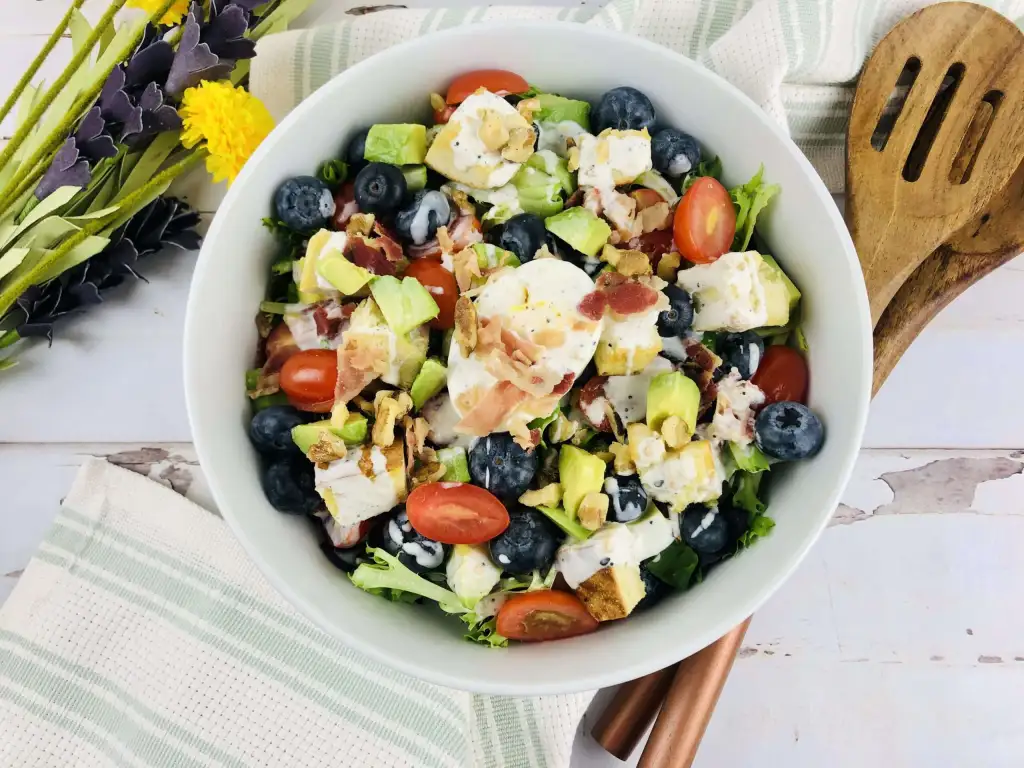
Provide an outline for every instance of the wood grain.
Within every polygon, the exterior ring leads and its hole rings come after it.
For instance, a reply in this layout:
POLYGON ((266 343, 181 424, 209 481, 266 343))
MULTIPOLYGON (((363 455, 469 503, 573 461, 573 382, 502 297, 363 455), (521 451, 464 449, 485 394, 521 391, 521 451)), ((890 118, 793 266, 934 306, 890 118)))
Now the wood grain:
POLYGON ((1024 157, 1024 133, 1018 129, 1024 115, 1024 35, 1011 22, 992 10, 969 3, 943 3, 925 8, 895 27, 878 45, 864 68, 852 108, 847 151, 847 218, 864 270, 873 320, 876 324, 895 293, 927 255, 974 217, 1007 182, 1024 157), (985 97, 996 91, 1003 95, 966 183, 952 183, 949 177, 965 137, 985 97), (872 136, 905 65, 914 57, 921 67, 882 150, 872 147, 872 136), (964 66, 958 87, 944 89, 949 104, 943 111, 932 106, 954 64, 964 66), (915 165, 920 178, 908 181, 908 167, 915 165), (934 137, 929 149, 920 142, 926 135, 934 137))

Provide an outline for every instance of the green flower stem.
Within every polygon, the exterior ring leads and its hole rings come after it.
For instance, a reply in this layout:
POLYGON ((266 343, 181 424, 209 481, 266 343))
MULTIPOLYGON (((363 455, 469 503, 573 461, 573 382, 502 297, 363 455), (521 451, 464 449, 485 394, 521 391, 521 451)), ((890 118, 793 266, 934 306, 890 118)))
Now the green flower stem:
POLYGON ((0 350, 13 345, 22 338, 16 329, 12 329, 0 335, 0 350))
POLYGON ((10 283, 4 290, 0 291, 0 317, 4 316, 14 305, 18 297, 39 279, 54 264, 89 237, 107 229, 110 224, 118 220, 123 211, 136 210, 154 197, 158 190, 162 191, 163 186, 204 158, 206 153, 200 150, 190 153, 152 178, 147 184, 126 198, 121 204, 118 210, 100 219, 91 220, 77 232, 45 255, 31 268, 10 283))
POLYGON ((92 49, 99 40, 109 24, 111 24, 117 11, 123 7, 127 0, 113 0, 81 48, 72 58, 61 74, 54 82, 38 105, 32 111, 0 154, 0 167, 5 166, 28 137, 30 133, 36 126, 54 99, 68 83, 89 55, 92 49))
POLYGON ((41 66, 62 36, 69 24, 74 12, 82 6, 84 0, 74 0, 61 20, 40 51, 19 80, 5 102, 0 108, 0 123, 4 120, 16 105, 24 90, 29 84, 41 66))

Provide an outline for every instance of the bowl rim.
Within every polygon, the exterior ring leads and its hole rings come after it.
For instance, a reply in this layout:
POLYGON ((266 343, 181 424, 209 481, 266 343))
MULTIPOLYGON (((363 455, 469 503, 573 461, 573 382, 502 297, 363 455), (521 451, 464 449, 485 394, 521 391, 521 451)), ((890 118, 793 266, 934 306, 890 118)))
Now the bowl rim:
MULTIPOLYGON (((856 400, 851 402, 855 439, 834 479, 825 506, 834 512, 853 472, 865 430, 870 399, 872 341, 868 298, 856 251, 837 205, 808 159, 779 124, 742 91, 716 73, 689 58, 666 47, 631 34, 578 22, 564 21, 499 21, 467 24, 407 40, 379 52, 336 74, 292 109, 258 147, 220 203, 219 209, 232 206, 255 168, 274 151, 292 126, 314 115, 319 105, 352 80, 361 77, 365 69, 378 66, 382 59, 400 61, 420 46, 446 41, 453 45, 464 36, 507 33, 511 31, 581 34, 612 45, 634 45, 665 58, 693 76, 708 79, 729 97, 746 104, 763 129, 779 138, 808 179, 826 214, 840 237, 849 278, 854 282, 856 324, 859 329, 857 357, 868 361, 861 374, 856 400)), ((373 643, 336 625, 313 602, 304 598, 285 577, 265 562, 241 519, 235 515, 230 502, 231 492, 213 472, 206 476, 210 492, 224 520, 262 575, 295 609, 318 628, 379 663, 429 683, 483 694, 529 696, 574 693, 617 685, 669 666, 681 660, 671 644, 660 644, 604 670, 595 664, 591 673, 570 683, 495 682, 444 672, 380 651, 373 643)), ((762 606, 791 576, 820 536, 832 515, 822 515, 816 525, 809 527, 794 554, 780 562, 776 572, 715 621, 691 637, 691 644, 701 649, 719 639, 762 606)), ((218 239, 222 219, 214 217, 198 257, 190 288, 184 326, 183 361, 186 407, 196 453, 201 467, 214 466, 218 461, 205 450, 204 428, 194 417, 193 399, 199 396, 202 378, 190 362, 191 339, 202 336, 194 304, 197 284, 202 283, 214 256, 207 244, 218 239)))

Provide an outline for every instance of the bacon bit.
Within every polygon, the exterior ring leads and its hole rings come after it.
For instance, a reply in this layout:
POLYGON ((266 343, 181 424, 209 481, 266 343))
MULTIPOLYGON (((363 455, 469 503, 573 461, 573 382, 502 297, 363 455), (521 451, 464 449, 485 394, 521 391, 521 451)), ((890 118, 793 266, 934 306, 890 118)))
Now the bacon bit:
POLYGON ((628 280, 625 276, 615 272, 603 272, 598 277, 595 282, 597 290, 604 291, 626 283, 628 280))
POLYGON ((405 258, 403 250, 394 232, 381 222, 375 219, 373 232, 378 236, 375 243, 379 245, 381 249, 389 261, 396 262, 400 262, 405 258))
POLYGON ((700 418, 717 404, 717 387, 714 381, 714 372, 722 363, 722 359, 702 344, 694 339, 684 339, 684 346, 688 357, 684 365, 684 371, 698 386, 701 396, 698 412, 700 418))
POLYGON ((491 350, 501 347, 501 331, 502 327, 500 315, 492 318, 480 318, 478 322, 477 347, 478 354, 484 355, 488 354, 491 350))
POLYGON ((540 429, 529 429, 525 419, 516 418, 509 426, 509 431, 512 436, 515 443, 525 450, 528 451, 535 449, 540 443, 542 435, 540 429))
POLYGON ((527 361, 531 364, 535 363, 544 351, 540 346, 527 339, 522 337, 510 330, 503 328, 501 330, 501 341, 507 354, 511 356, 518 351, 524 355, 527 361))
POLYGON ((446 226, 442 226, 437 229, 436 235, 438 243, 441 249, 442 253, 455 253, 454 243, 450 237, 446 226))
POLYGON ((359 209, 358 205, 355 201, 354 190, 354 183, 350 181, 344 184, 335 195, 334 199, 336 208, 335 213, 332 218, 332 223, 335 230, 344 231, 350 220, 355 214, 359 213, 359 209))
POLYGON ((497 430, 514 410, 528 398, 527 394, 507 381, 500 381, 478 401, 472 410, 466 413, 455 427, 456 432, 483 437, 497 430))
POLYGON ((565 203, 564 208, 577 207, 583 204, 585 196, 585 192, 582 187, 578 187, 568 198, 565 203))
POLYGON ((356 235, 349 238, 348 256, 354 264, 363 268, 376 275, 387 275, 394 276, 397 272, 396 265, 391 261, 387 257, 377 245, 377 241, 372 240, 356 235))
POLYGON ((659 297, 659 292, 638 282, 627 282, 605 291, 609 307, 616 315, 625 316, 637 314, 648 311, 657 305, 659 297))
POLYGON ((493 349, 485 362, 485 369, 500 381, 510 382, 518 388, 533 397, 546 397, 559 384, 562 378, 561 374, 546 368, 539 368, 521 359, 517 359, 498 349, 493 349))
POLYGON ((583 297, 577 307, 577 311, 582 315, 592 321, 599 321, 603 316, 607 303, 607 299, 604 293, 600 290, 596 290, 583 297))
POLYGON ((409 245, 408 250, 410 258, 414 260, 424 258, 440 261, 442 258, 442 250, 436 238, 434 238, 421 245, 409 245))
MULTIPOLYGON (((343 356, 339 353, 338 377, 335 392, 335 403, 348 403, 380 375, 370 371, 362 371, 352 367, 343 360, 343 356)), ((340 347, 338 353, 342 352, 340 347)))
POLYGON ((289 357, 300 349, 286 323, 281 322, 270 332, 263 345, 265 360, 263 370, 269 373, 277 372, 289 357))
POLYGON ((339 330, 343 320, 340 316, 333 318, 329 316, 327 308, 321 303, 313 306, 312 315, 316 329, 317 335, 323 337, 334 337, 339 330))
POLYGON ((561 381, 556 385, 552 391, 552 394, 561 396, 569 392, 571 389, 575 379, 575 374, 571 372, 566 372, 561 381))
POLYGON ((252 400, 262 396, 274 394, 280 391, 280 376, 279 372, 265 373, 262 368, 257 378, 256 387, 247 393, 252 400))
POLYGON ((483 241, 483 237, 481 224, 474 214, 461 213, 447 229, 453 243, 453 250, 460 250, 465 249, 475 243, 483 241))

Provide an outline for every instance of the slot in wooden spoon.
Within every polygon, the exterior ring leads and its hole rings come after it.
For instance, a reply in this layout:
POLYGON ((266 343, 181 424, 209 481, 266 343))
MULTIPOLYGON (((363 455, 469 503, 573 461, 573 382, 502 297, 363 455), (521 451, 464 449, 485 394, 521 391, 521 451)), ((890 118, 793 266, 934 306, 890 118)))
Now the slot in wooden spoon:
POLYGON ((1024 132, 1018 129, 1024 119, 1024 35, 1002 15, 976 4, 956 2, 929 6, 897 25, 877 46, 861 75, 852 109, 847 148, 847 219, 863 267, 874 324, 901 286, 929 253, 980 213, 995 193, 1004 188, 1024 156, 1024 132), (893 122, 886 112, 890 97, 905 71, 915 72, 903 105, 893 122), (984 133, 971 130, 982 103, 993 106, 984 133), (886 121, 892 122, 891 132, 879 138, 878 132, 886 121))

